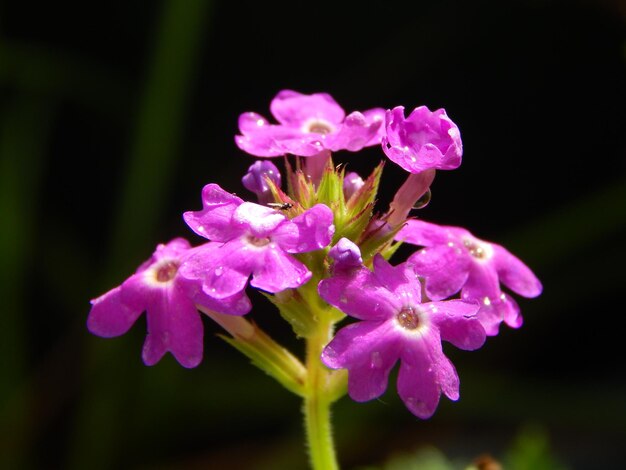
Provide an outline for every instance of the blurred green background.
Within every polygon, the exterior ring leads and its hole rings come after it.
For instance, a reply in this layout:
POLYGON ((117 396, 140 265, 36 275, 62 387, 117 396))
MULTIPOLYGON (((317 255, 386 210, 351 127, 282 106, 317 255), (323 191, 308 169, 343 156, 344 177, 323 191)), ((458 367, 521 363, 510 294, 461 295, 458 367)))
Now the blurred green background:
MULTIPOLYGON (((623 443, 626 438, 626 390, 622 326, 626 256, 625 27, 626 9, 622 1, 526 1, 290 2, 165 0, 102 3, 0 1, 0 468, 184 468, 297 469, 306 467, 299 402, 214 335, 219 329, 206 320, 205 359, 197 369, 184 370, 169 356, 150 369, 139 358, 146 327, 144 318, 124 337, 106 340, 92 336, 84 328, 90 300, 123 281, 160 243, 181 235, 199 243, 182 221, 181 212, 200 208, 200 188, 210 181, 247 198, 239 179, 253 160, 234 146, 238 114, 252 109, 269 117, 269 100, 281 89, 331 93, 347 111, 398 105, 444 107, 462 131, 465 153, 462 168, 437 175, 431 204, 420 213, 426 220, 467 227, 477 236, 502 243, 528 263, 543 281, 545 292, 538 300, 520 302, 526 323, 520 331, 505 329, 476 353, 445 348, 461 376, 461 400, 455 404, 444 399, 432 420, 419 421, 403 408, 392 382, 385 397, 362 405, 343 398, 334 411, 339 456, 346 469, 382 464, 398 453, 408 455, 432 445, 454 461, 468 462, 486 451, 499 459, 535 452, 545 456, 543 468, 557 468, 555 461, 575 469, 623 468, 623 443)), ((251 316, 297 352, 302 347, 262 298, 251 316)), ((358 154, 338 154, 353 169, 367 174, 383 155, 378 147, 358 154)), ((391 163, 385 169, 381 207, 388 202, 403 173, 391 163)))

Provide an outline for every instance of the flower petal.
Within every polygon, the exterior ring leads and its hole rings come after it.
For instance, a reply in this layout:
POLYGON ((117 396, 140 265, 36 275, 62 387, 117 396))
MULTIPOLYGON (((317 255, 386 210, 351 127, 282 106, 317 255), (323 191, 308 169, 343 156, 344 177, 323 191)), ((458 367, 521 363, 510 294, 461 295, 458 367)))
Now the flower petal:
MULTIPOLYGON (((375 141, 382 123, 382 121, 378 121, 368 122, 367 118, 360 112, 356 111, 347 116, 342 124, 335 133, 328 135, 326 139, 326 147, 332 151, 336 151, 344 149, 355 152, 367 146, 371 141, 375 141)), ((374 145, 375 142, 370 145, 374 145)))
POLYGON ((380 322, 363 321, 349 325, 339 330, 333 339, 323 351, 321 359, 329 368, 348 368, 348 390, 351 398, 359 402, 367 401, 378 397, 383 394, 387 387, 389 372, 398 359, 402 339, 394 330, 392 323, 388 321, 380 322))
POLYGON ((92 305, 87 321, 87 327, 91 333, 106 338, 118 336, 127 332, 141 314, 143 309, 134 309, 124 304, 121 298, 121 287, 119 286, 101 296, 91 301, 92 305))
POLYGON ((418 417, 425 419, 432 416, 438 405, 441 391, 452 400, 458 399, 459 380, 453 365, 443 353, 441 349, 441 343, 432 329, 419 340, 413 340, 404 347, 401 354, 401 364, 399 372, 397 386, 399 395, 409 410, 418 417))
POLYGON ((305 265, 293 257, 287 254, 277 247, 270 245, 264 252, 263 257, 259 261, 255 267, 250 284, 255 287, 273 293, 279 292, 289 288, 295 288, 304 284, 310 280, 312 274, 305 265))
POLYGON ((215 241, 227 241, 236 236, 239 229, 231 223, 232 216, 238 206, 242 204, 243 200, 232 194, 225 191, 218 184, 209 184, 204 187, 202 192, 203 208, 201 211, 189 211, 184 213, 183 217, 185 221, 194 232, 203 237, 215 241))
POLYGON ((458 300, 448 300, 450 301, 431 302, 423 305, 429 309, 432 321, 438 326, 440 332, 441 340, 450 342, 458 348, 465 350, 474 350, 480 348, 484 343, 486 338, 485 331, 476 315, 481 306, 474 303, 469 303, 458 300))
POLYGON ((450 239, 450 234, 447 227, 431 223, 420 220, 411 219, 406 221, 405 225, 398 233, 394 240, 401 241, 415 245, 428 247, 434 245, 447 243, 450 239))
POLYGON ((334 232, 333 217, 333 212, 326 206, 322 204, 317 204, 303 213, 277 228, 272 235, 272 239, 276 241, 284 251, 291 253, 302 253, 317 250, 326 247, 331 242, 334 232))
POLYGON ((363 267, 361 269, 338 273, 333 277, 321 281, 318 286, 318 292, 324 300, 349 315, 364 320, 384 320, 393 316, 401 307, 401 303, 392 292, 385 288, 367 268, 363 267))
POLYGON ((520 308, 513 298, 503 292, 499 299, 489 300, 482 305, 477 315, 478 320, 480 321, 488 336, 496 336, 499 332, 499 326, 504 321, 510 328, 518 328, 522 326, 523 322, 523 318, 520 312, 520 308))
POLYGON ((494 262, 501 282, 516 293, 525 297, 532 298, 541 294, 542 290, 542 284, 534 274, 522 261, 500 245, 492 244, 494 251, 494 262))
POLYGON ((161 301, 149 306, 147 311, 148 327, 148 334, 145 341, 142 354, 145 365, 155 365, 167 351, 171 352, 181 365, 188 368, 196 367, 202 359, 203 345, 203 326, 198 312, 193 302, 173 286, 172 288, 163 290, 161 301))
POLYGON ((451 247, 447 245, 441 245, 421 249, 410 256, 406 263, 412 266, 416 273, 425 278, 425 286, 428 297, 434 300, 440 300, 448 297, 454 294, 460 290, 466 282, 470 271, 470 261, 468 257, 465 253, 461 253, 458 247, 451 247))
POLYGON ((498 276, 496 271, 492 264, 488 261, 478 261, 470 264, 470 269, 467 281, 462 289, 461 294, 462 299, 470 302, 472 301, 485 302, 485 298, 492 300, 498 299, 501 294, 500 286, 498 276))
POLYGON ((385 134, 385 118, 386 110, 382 108, 375 108, 363 111, 363 116, 364 114, 366 120, 370 125, 380 123, 377 129, 376 133, 366 144, 366 146, 376 145, 381 143, 382 138, 385 134))
POLYGON ((272 208, 248 202, 244 202, 234 211, 232 219, 232 224, 238 224, 240 228, 240 232, 244 233, 249 231, 257 238, 267 237, 282 223, 286 222, 287 218, 281 213, 272 208))
POLYGON ((310 95, 301 94, 292 90, 281 90, 272 101, 270 105, 270 109, 273 115, 280 124, 301 127, 308 119, 322 119, 327 121, 332 124, 338 124, 342 122, 345 116, 345 112, 328 93, 318 93, 310 95))
POLYGON ((379 254, 374 257, 373 263, 374 269, 374 275, 380 284, 399 298, 401 304, 413 304, 421 302, 421 285, 410 265, 403 263, 394 267, 379 254))

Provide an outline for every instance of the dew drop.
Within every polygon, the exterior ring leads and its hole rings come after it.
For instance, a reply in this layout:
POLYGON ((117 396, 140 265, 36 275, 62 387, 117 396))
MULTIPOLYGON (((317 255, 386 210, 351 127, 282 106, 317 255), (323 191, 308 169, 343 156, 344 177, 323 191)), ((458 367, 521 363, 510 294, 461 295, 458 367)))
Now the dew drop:
POLYGON ((221 266, 220 266, 216 268, 215 267, 214 274, 217 278, 218 277, 222 275, 224 271, 224 268, 221 266))
POLYGON ((373 351, 371 355, 371 367, 377 369, 382 367, 383 363, 381 353, 377 351, 373 351))
POLYGON ((432 198, 432 193, 430 189, 428 189, 416 202, 413 207, 413 209, 421 209, 426 207, 430 202, 432 198))

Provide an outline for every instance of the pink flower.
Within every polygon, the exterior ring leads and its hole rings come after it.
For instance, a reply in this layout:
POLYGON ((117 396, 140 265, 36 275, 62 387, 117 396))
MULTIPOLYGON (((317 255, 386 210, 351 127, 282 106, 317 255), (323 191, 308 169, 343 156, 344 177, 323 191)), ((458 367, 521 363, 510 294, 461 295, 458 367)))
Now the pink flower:
POLYGON ((290 220, 279 210, 244 201, 214 184, 209 184, 202 189, 203 210, 184 214, 185 221, 196 233, 217 243, 210 244, 205 250, 199 250, 187 259, 181 267, 182 276, 202 281, 204 292, 215 298, 227 298, 243 290, 251 275, 250 285, 272 293, 301 286, 311 278, 311 273, 304 264, 291 255, 321 249, 330 243, 334 230, 332 211, 326 205, 318 204, 290 220))
POLYGON ((329 254, 336 259, 334 277, 320 281, 318 289, 322 298, 347 314, 360 320, 339 330, 323 351, 322 360, 329 368, 348 368, 348 393, 356 401, 367 401, 381 396, 386 388, 390 371, 397 361, 401 361, 397 384, 398 392, 408 409, 417 416, 426 419, 434 413, 442 393, 452 400, 459 398, 459 380, 455 368, 443 353, 441 341, 447 341, 462 349, 473 350, 481 347, 485 340, 485 331, 475 317, 478 305, 457 300, 421 303, 421 286, 411 268, 405 264, 393 267, 378 254, 374 259, 374 271, 355 266, 358 248, 349 249, 345 244, 329 254))
POLYGON ((438 169, 449 170, 457 168, 461 164, 462 150, 462 144, 459 129, 448 117, 444 109, 440 109, 432 112, 425 106, 416 107, 406 119, 404 115, 404 107, 399 106, 386 112, 385 123, 386 134, 382 139, 382 148, 388 158, 410 173, 418 173, 430 169, 438 169))
POLYGON ((290 90, 282 90, 271 102, 270 109, 279 124, 271 124, 259 114, 252 112, 243 113, 239 119, 239 129, 242 135, 238 135, 235 139, 239 148, 255 156, 270 157, 292 154, 307 157, 315 155, 324 150, 338 151, 342 149, 357 151, 364 147, 380 143, 383 129, 384 110, 379 108, 368 110, 363 113, 356 111, 346 116, 344 111, 331 96, 325 93, 306 95, 290 90))
POLYGON ((151 258, 140 266, 136 273, 119 286, 92 301, 92 307, 87 320, 87 327, 93 334, 104 337, 115 337, 127 332, 143 311, 147 312, 148 334, 144 344, 142 356, 145 365, 155 365, 169 350, 182 366, 189 368, 197 366, 202 359, 203 347, 203 326, 195 304, 202 305, 217 312, 238 315, 246 314, 251 308, 249 300, 243 293, 218 300, 205 295, 197 283, 190 282, 179 275, 179 267, 186 257, 194 251, 186 240, 178 237, 167 244, 159 245, 151 258))
POLYGON ((540 295, 542 288, 540 281, 524 263, 501 246, 478 239, 465 229, 457 227, 442 226, 418 220, 409 220, 404 228, 396 235, 396 239, 416 245, 426 247, 411 256, 406 262, 413 266, 417 274, 424 277, 426 293, 431 299, 440 300, 461 291, 461 296, 464 300, 480 302, 483 306, 478 316, 489 335, 497 335, 499 324, 503 321, 512 327, 519 327, 522 323, 519 308, 513 299, 501 291, 500 282, 519 295, 530 298, 540 295))

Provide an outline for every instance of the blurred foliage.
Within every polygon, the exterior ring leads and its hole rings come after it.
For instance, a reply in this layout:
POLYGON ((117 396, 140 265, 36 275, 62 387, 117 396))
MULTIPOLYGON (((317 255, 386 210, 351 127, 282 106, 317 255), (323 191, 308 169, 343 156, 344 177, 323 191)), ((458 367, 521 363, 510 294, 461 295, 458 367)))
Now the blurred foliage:
MULTIPOLYGON (((239 178, 251 161, 236 150, 232 141, 239 112, 253 110, 266 114, 269 100, 280 88, 330 92, 349 110, 380 106, 444 106, 462 129, 466 154, 462 169, 438 176, 430 205, 419 214, 431 221, 467 226, 479 236, 504 244, 537 271, 546 289, 540 300, 520 302, 527 322, 519 331, 505 331, 472 355, 446 349, 461 375, 461 401, 443 401, 433 419, 419 422, 403 408, 392 386, 382 399, 361 405, 342 399, 335 409, 336 436, 346 469, 358 467, 396 455, 385 468, 457 468, 482 451, 501 457, 506 469, 578 468, 621 468, 626 411, 620 328, 613 328, 623 296, 626 228, 626 149, 623 142, 625 69, 622 8, 618 2, 528 0, 517 2, 385 2, 374 9, 346 4, 317 4, 304 15, 270 2, 165 1, 110 4, 96 12, 61 2, 33 6, 23 2, 0 2, 0 331, 0 468, 216 468, 297 469, 306 467, 298 401, 215 338, 218 328, 206 321, 205 361, 196 370, 183 370, 169 356, 152 369, 142 366, 139 356, 146 325, 143 319, 123 338, 104 340, 89 336, 84 327, 90 299, 114 286, 148 256, 156 243, 186 233, 179 213, 198 206, 201 186, 211 180, 239 193, 239 178), (511 446, 520 423, 539 422, 541 427, 522 431, 511 446), (443 450, 409 452, 426 444, 443 450)), ((301 346, 275 312, 266 306, 254 311, 255 320, 297 352, 301 346)), ((381 156, 374 149, 358 161, 349 160, 349 169, 368 174, 381 156)), ((403 175, 387 164, 382 184, 389 197, 403 175)))

